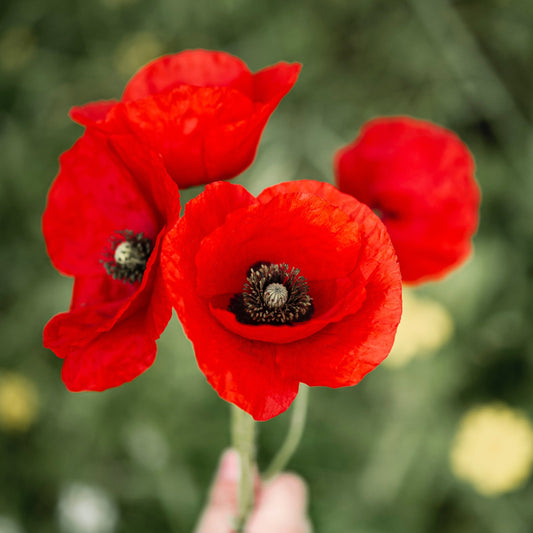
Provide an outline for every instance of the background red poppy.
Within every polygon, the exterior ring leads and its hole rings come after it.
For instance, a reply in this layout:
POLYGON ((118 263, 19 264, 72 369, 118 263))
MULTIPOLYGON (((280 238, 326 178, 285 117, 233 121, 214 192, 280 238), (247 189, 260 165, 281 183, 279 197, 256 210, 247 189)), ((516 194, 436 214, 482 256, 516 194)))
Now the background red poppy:
POLYGON ((300 181, 278 185, 265 190, 257 199, 241 187, 221 182, 209 185, 203 193, 187 204, 184 216, 169 232, 163 245, 162 265, 171 300, 194 347, 199 366, 220 396, 247 411, 257 420, 268 419, 286 410, 297 393, 299 383, 335 387, 354 385, 385 358, 391 347, 401 312, 401 281, 395 254, 384 226, 366 206, 328 184, 311 181, 300 181), (310 320, 289 324, 243 324, 228 307, 232 297, 242 291, 250 266, 262 261, 298 268, 307 281, 315 309, 310 320))
POLYGON ((471 239, 477 228, 480 193, 474 177, 474 161, 465 144, 452 132, 429 122, 406 117, 377 118, 366 123, 356 140, 335 154, 335 173, 340 190, 354 196, 375 210, 386 225, 397 253, 404 281, 416 283, 442 277, 466 259, 471 252, 471 239))
POLYGON ((243 61, 227 53, 203 50, 188 50, 183 52, 158 58, 139 70, 127 85, 120 102, 113 100, 93 103, 71 109, 71 118, 87 126, 93 125, 108 132, 131 132, 143 143, 162 154, 169 173, 181 188, 233 177, 245 170, 253 161, 262 132, 271 114, 296 81, 300 70, 300 64, 281 62, 252 74, 243 61))

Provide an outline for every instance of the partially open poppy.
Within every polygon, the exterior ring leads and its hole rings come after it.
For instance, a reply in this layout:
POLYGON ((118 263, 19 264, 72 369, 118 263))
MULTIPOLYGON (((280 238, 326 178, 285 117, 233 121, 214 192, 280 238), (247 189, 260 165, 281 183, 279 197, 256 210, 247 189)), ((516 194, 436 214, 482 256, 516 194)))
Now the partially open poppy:
POLYGON ((205 191, 187 204, 184 215, 167 234, 163 244, 162 267, 170 298, 194 347, 199 366, 219 395, 251 414, 257 420, 269 419, 286 410, 297 394, 299 382, 314 386, 338 387, 356 384, 385 358, 391 348, 401 312, 401 279, 396 257, 385 227, 365 205, 327 184, 314 181, 300 181, 281 184, 267 189, 256 198, 240 186, 219 182, 207 186, 205 191))
POLYGON ((168 322, 171 312, 160 270, 160 251, 165 228, 179 216, 179 193, 176 185, 167 174, 160 157, 139 148, 132 136, 114 139, 114 148, 110 147, 107 138, 96 132, 87 132, 60 158, 60 171, 49 192, 47 206, 43 216, 43 231, 49 255, 55 267, 64 274, 75 278, 70 311, 54 316, 44 329, 44 344, 64 360, 62 378, 69 390, 103 390, 132 380, 152 364, 156 351, 156 340, 168 322))
POLYGON ((336 179, 340 190, 355 197, 369 206, 378 214, 386 226, 397 253, 404 282, 415 283, 441 278, 467 258, 471 250, 471 239, 477 228, 480 194, 474 176, 474 161, 465 144, 452 132, 429 122, 405 117, 377 118, 365 124, 356 140, 335 154, 336 179))
POLYGON ((161 57, 144 66, 128 83, 120 102, 113 100, 93 103, 71 109, 71 117, 81 124, 94 126, 106 132, 131 132, 144 144, 162 154, 169 173, 181 188, 233 177, 245 170, 253 161, 262 132, 271 114, 296 81, 301 67, 298 63, 281 62, 253 74, 239 58, 223 52, 200 50, 190 50, 161 57))

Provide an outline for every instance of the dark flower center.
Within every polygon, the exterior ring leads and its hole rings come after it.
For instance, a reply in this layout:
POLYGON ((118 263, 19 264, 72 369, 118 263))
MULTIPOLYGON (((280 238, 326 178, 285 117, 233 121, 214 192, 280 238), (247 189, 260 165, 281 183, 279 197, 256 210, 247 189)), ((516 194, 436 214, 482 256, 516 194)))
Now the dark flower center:
POLYGON ((372 208, 372 210, 377 217, 381 219, 383 219, 384 215, 384 213, 382 209, 378 207, 376 207, 372 208))
POLYGON ((141 280, 145 270, 148 259, 152 250, 152 244, 150 239, 144 237, 143 232, 136 234, 130 230, 118 231, 111 239, 111 244, 110 248, 106 253, 106 258, 101 261, 108 274, 114 279, 133 283, 141 280))
POLYGON ((308 285, 305 279, 297 268, 291 268, 286 264, 274 264, 267 262, 258 262, 251 266, 248 272, 246 281, 241 292, 231 298, 228 309, 235 314, 238 321, 245 324, 254 324, 289 325, 293 323, 309 320, 313 313, 314 308, 308 285))
POLYGON ((382 206, 377 203, 370 205, 370 206, 375 215, 379 218, 384 222, 391 220, 397 220, 401 216, 396 212, 393 211, 389 208, 385 210, 382 206))

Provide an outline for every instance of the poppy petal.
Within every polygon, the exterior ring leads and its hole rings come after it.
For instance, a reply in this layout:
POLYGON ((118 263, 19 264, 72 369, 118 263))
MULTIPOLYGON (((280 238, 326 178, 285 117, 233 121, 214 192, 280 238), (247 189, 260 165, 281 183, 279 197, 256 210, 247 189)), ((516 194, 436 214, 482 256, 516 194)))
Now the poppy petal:
MULTIPOLYGON (((73 346, 65 359, 62 370, 62 380, 70 391, 80 391, 91 390, 100 391, 123 384, 132 380, 152 365, 156 352, 156 344, 154 339, 144 333, 145 317, 140 313, 119 322, 109 331, 101 334, 79 347, 73 346), (119 346, 119 350, 110 349, 110 346, 119 346)), ((91 327, 90 322, 87 327, 91 327)))
POLYGON ((275 350, 270 348, 270 345, 247 340, 233 334, 223 328, 212 318, 208 318, 187 332, 194 341, 196 357, 198 364, 208 381, 222 398, 233 403, 250 414, 257 420, 266 420, 283 412, 290 406, 298 391, 298 380, 283 377, 275 358, 275 350))
MULTIPOLYGON (((123 131, 126 126, 146 145, 162 154, 170 174, 182 188, 213 180, 207 168, 211 155, 206 147, 207 133, 225 125, 233 126, 244 125, 247 132, 253 125, 248 123, 248 119, 253 117, 253 104, 249 97, 231 88, 202 88, 187 86, 182 86, 172 91, 145 99, 128 102, 117 107, 111 115, 109 128, 118 123, 117 130, 123 131)), ((242 166, 241 155, 231 153, 231 149, 240 142, 231 135, 217 136, 217 143, 225 158, 242 166)), ((225 170, 219 172, 225 174, 225 170)))
POLYGON ((341 321, 334 322, 311 337, 298 342, 298 351, 290 349, 289 345, 278 345, 277 361, 285 377, 296 378, 311 386, 322 386, 335 387, 355 385, 369 372, 375 368, 390 352, 401 315, 401 285, 396 258, 389 244, 379 255, 377 259, 379 265, 366 284, 366 298, 360 310, 341 321))
POLYGON ((359 250, 357 224, 340 209, 313 195, 299 194, 278 195, 267 204, 258 204, 228 215, 224 224, 204 238, 196 256, 197 274, 197 290, 204 298, 220 294, 241 292, 249 267, 258 262, 265 261, 276 264, 286 263, 292 268, 298 268, 307 281, 341 278, 351 272, 356 264, 359 250), (213 262, 218 266, 215 270, 212 266, 213 262))
POLYGON ((139 70, 128 83, 122 97, 122 101, 133 101, 174 89, 182 85, 190 85, 198 87, 232 87, 246 94, 250 95, 252 87, 252 74, 244 62, 238 58, 225 52, 198 49, 196 50, 187 50, 177 54, 163 56, 152 61, 139 70))
MULTIPOLYGON (((217 182, 207 186, 204 192, 186 204, 184 216, 167 233, 163 245, 161 258, 163 275, 172 300, 175 306, 181 307, 181 302, 185 299, 184 294, 193 295, 195 291, 195 286, 191 286, 190 280, 196 278, 195 256, 204 236, 211 233, 224 222, 229 213, 247 207, 257 200, 241 186, 233 185, 223 182, 217 182), (188 253, 182 253, 185 248, 188 253)), ((189 326, 188 316, 194 317, 194 314, 183 313, 181 320, 186 332, 189 326)))
POLYGON ((108 100, 106 101, 101 101, 89 103, 81 106, 75 106, 71 109, 69 114, 72 120, 84 126, 95 126, 102 122, 104 122, 110 112, 118 102, 115 100, 108 100))
POLYGON ((105 137, 95 132, 86 132, 60 159, 60 171, 49 192, 47 204, 42 223, 48 253, 55 267, 66 275, 97 275, 102 273, 103 267, 101 263, 113 237, 119 232, 125 230, 142 233, 151 239, 157 235, 159 226, 157 214, 138 189, 128 169, 111 150, 105 137))
POLYGON ((254 100, 275 107, 279 102, 292 88, 296 82, 300 73, 302 65, 297 63, 280 62, 276 64, 265 68, 254 74, 253 81, 253 90, 254 100))
POLYGON ((417 283, 440 278, 459 265, 471 251, 471 239, 477 228, 480 196, 474 177, 474 162, 466 146, 454 133, 429 122, 405 117, 392 117, 372 120, 363 127, 359 136, 355 141, 337 152, 335 159, 336 178, 341 191, 351 194, 377 211, 386 225, 398 255, 404 282, 417 283))

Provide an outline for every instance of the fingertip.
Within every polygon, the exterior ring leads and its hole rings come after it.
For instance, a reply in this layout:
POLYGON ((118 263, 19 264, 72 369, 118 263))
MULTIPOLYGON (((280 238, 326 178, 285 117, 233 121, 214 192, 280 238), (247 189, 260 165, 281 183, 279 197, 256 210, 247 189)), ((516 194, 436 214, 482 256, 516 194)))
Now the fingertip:
POLYGON ((222 453, 210 492, 207 505, 199 521, 195 533, 211 533, 214 531, 225 531, 230 529, 233 518, 237 508, 237 489, 240 472, 240 464, 238 455, 234 449, 227 449, 222 453))
POLYGON ((238 453, 233 448, 227 448, 222 454, 219 463, 216 479, 227 482, 236 482, 239 480, 240 472, 240 461, 238 453))
POLYGON ((220 459, 214 481, 211 488, 209 502, 210 506, 215 507, 231 509, 235 508, 237 504, 237 489, 240 473, 240 466, 239 457, 235 450, 231 449, 227 449, 223 453, 220 459))
POLYGON ((290 506, 298 512, 306 511, 308 499, 308 487, 304 480, 299 476, 293 473, 288 472, 284 472, 275 477, 272 481, 265 485, 263 492, 263 498, 268 499, 273 499, 285 502, 285 505, 290 506))

